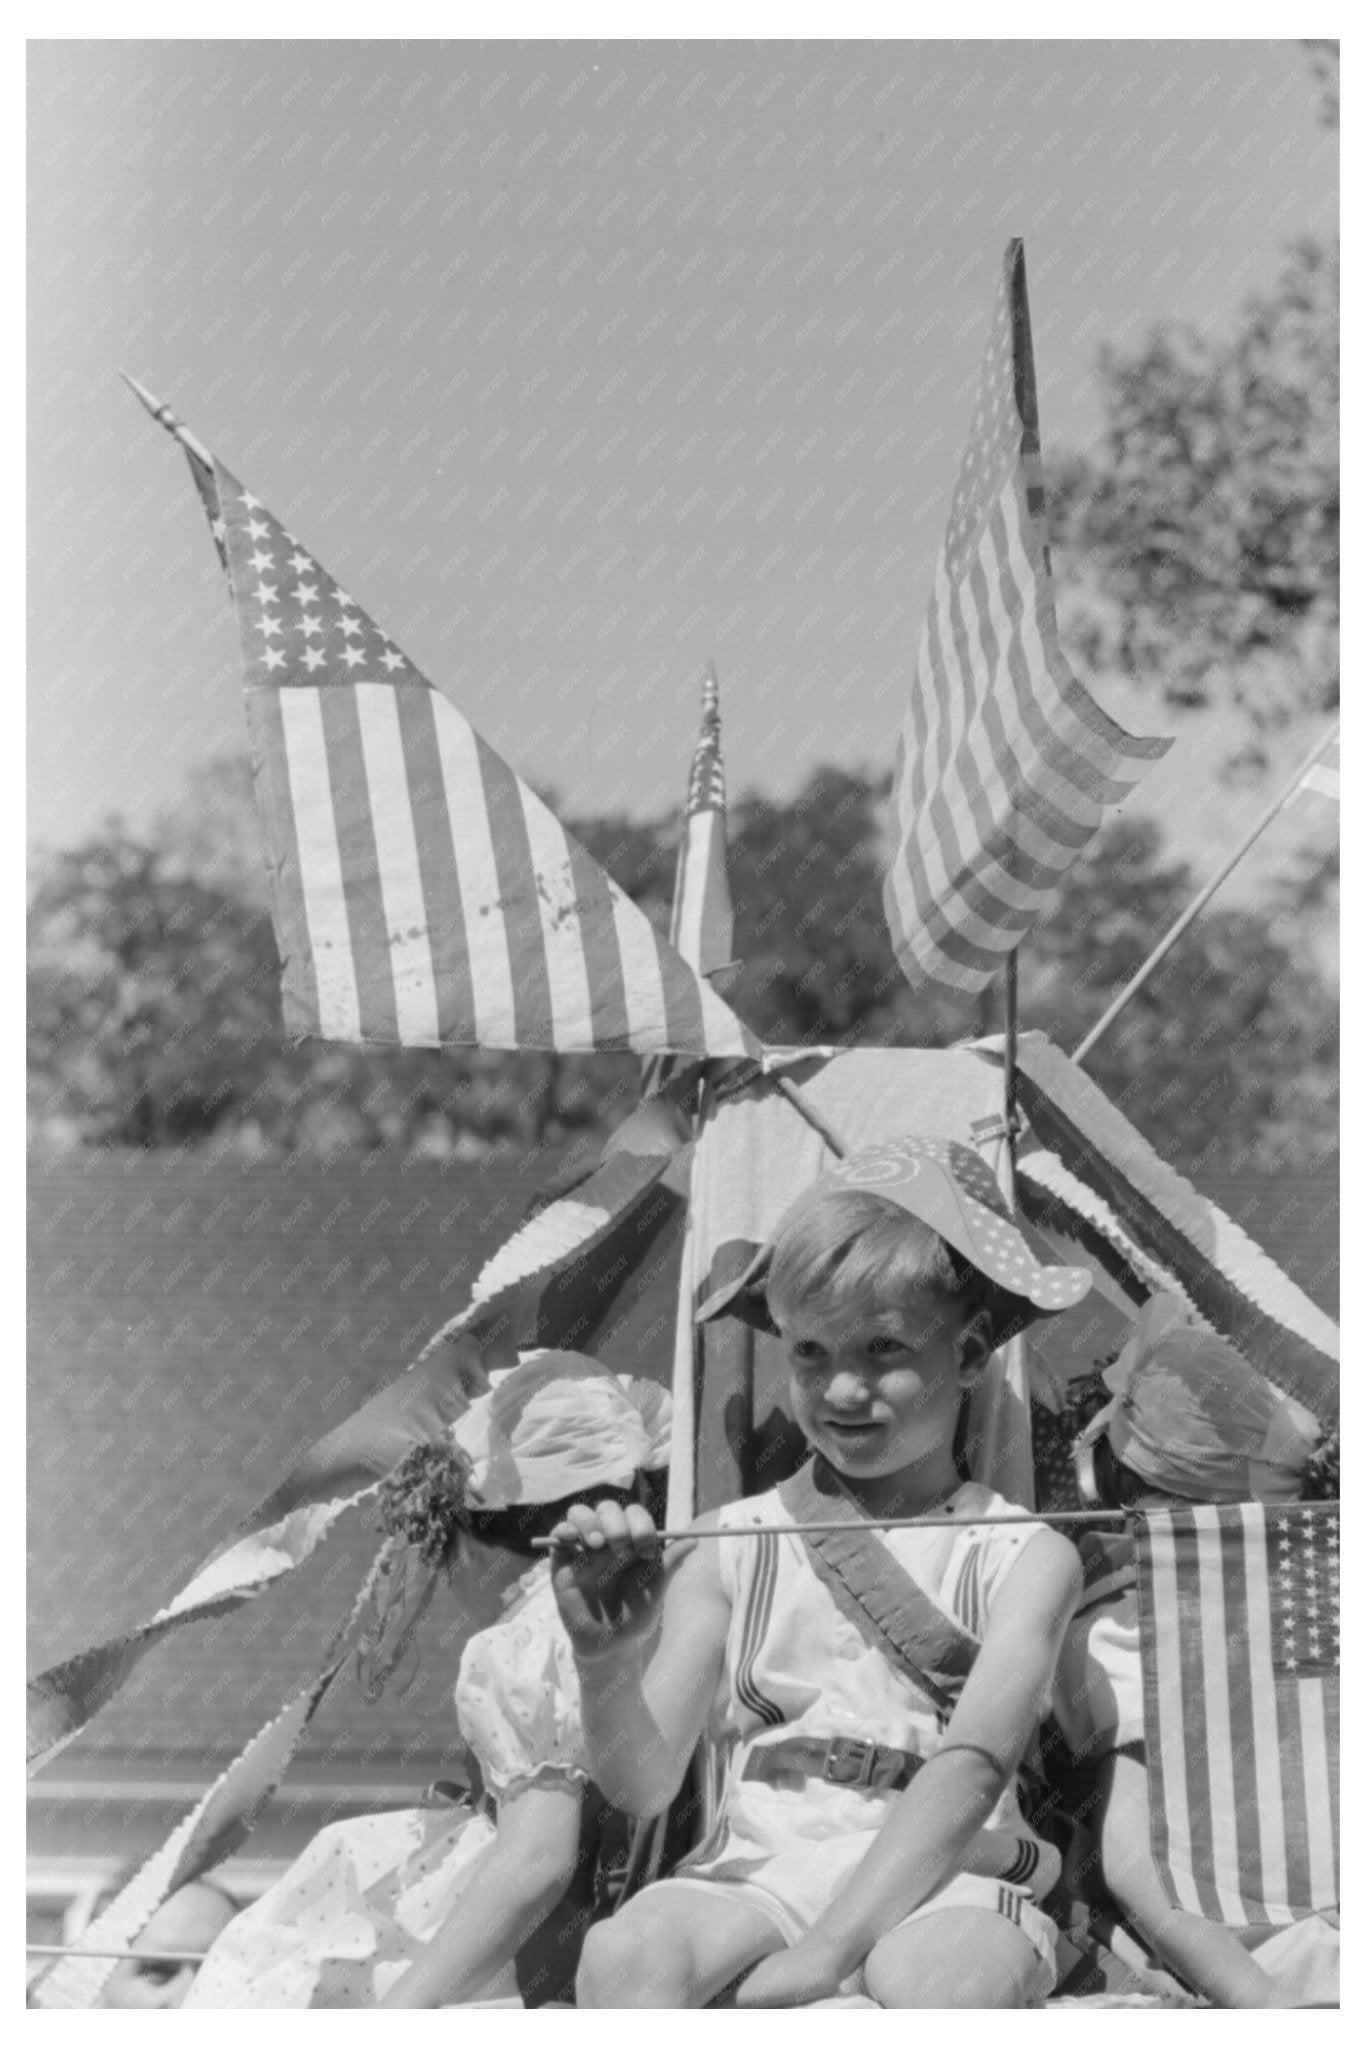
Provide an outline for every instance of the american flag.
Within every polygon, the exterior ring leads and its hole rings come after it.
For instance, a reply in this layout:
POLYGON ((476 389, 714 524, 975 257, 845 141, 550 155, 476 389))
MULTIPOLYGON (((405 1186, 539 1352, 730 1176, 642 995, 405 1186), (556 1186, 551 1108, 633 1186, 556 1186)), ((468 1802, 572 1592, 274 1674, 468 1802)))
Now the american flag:
POLYGON ((675 880, 670 939, 683 957, 703 974, 710 974, 732 962, 733 913, 726 868, 726 791, 720 748, 719 686, 714 666, 709 665, 703 685, 701 725, 692 765, 675 880))
POLYGON ((1146 1737, 1154 1857, 1176 1905, 1230 1926, 1280 1925, 1338 1905, 1339 1662, 1340 1606, 1339 1518, 1335 1502, 1310 1510, 1249 1504, 1183 1507, 1136 1517, 1146 1737))
POLYGON ((538 1050, 745 1055, 759 1050, 733 1012, 667 942, 530 789, 297 540, 150 396, 132 386, 151 412, 183 441, 230 581, 243 652, 247 715, 281 957, 285 1024, 293 1035, 411 1046, 459 1044, 538 1050))
POLYGON ((883 892, 893 949, 910 983, 974 991, 986 985, 1043 912, 1071 866, 1102 824, 1105 807, 1121 800, 1171 740, 1134 738, 1108 717, 1071 673, 1060 649, 1053 603, 1022 242, 1007 247, 1001 287, 899 744, 893 797, 896 847, 883 892))

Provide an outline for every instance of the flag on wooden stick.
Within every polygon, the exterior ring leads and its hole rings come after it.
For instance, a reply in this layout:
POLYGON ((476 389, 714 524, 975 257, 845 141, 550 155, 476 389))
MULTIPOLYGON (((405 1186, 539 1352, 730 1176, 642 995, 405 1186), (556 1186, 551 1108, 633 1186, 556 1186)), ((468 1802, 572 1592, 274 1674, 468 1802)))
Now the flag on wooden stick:
POLYGON ((883 892, 893 949, 910 983, 974 991, 986 986, 1050 903, 1067 872, 1103 822, 1105 807, 1119 802, 1172 741, 1132 737, 1106 714, 1069 670, 1059 644, 1053 601, 1022 242, 1010 241, 967 445, 953 497, 899 746, 893 798, 895 850, 883 892))
POLYGON ((1280 1925, 1338 1906, 1340 1568, 1337 1504, 1309 1510, 1248 1504, 1178 1508, 1136 1517, 1146 1745, 1154 1858, 1170 1896, 1183 1909, 1233 1927, 1280 1925))
POLYGON ((285 1026, 294 1034, 379 1044, 712 1055, 752 1054, 758 1047, 723 1000, 692 970, 529 788, 289 532, 152 397, 133 386, 150 411, 183 442, 227 570, 243 648, 247 715, 282 967, 285 1026))

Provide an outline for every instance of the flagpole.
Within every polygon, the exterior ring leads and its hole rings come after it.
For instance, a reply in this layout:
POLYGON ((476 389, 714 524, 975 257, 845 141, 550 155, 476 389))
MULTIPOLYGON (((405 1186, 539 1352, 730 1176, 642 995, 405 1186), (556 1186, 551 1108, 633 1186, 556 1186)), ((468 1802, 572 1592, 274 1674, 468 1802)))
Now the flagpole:
POLYGON ((143 405, 153 419, 175 437, 187 451, 195 455, 211 471, 214 466, 212 455, 174 413, 170 407, 157 399, 126 372, 121 370, 117 373, 143 405))
POLYGON ((1012 1211, 1016 1203, 1015 1169, 1016 1152, 1018 998, 1018 947, 1012 949, 1007 957, 1005 980, 1005 1033, 1003 1073, 1004 1114, 1006 1126, 1006 1192, 1012 1211))
MULTIPOLYGON (((716 1525, 706 1527, 664 1528, 656 1533, 660 1545, 703 1540, 846 1532, 852 1525, 879 1529, 964 1528, 978 1526, 996 1528, 1010 1523, 1060 1527, 1113 1525, 1138 1519, 1143 1511, 1131 1508, 1040 1511, 1013 1511, 999 1515, 974 1517, 950 1514, 902 1517, 858 1515, 857 1520, 716 1525)), ((590 1547, 578 1531, 530 1538, 530 1547, 539 1553, 580 1554, 590 1547)), ((1312 1519, 1338 1510, 1340 1503, 1335 1500, 1278 1503, 1277 1513, 1312 1519)))
POLYGON ((1080 1065, 1139 991, 1246 853, 1284 807, 1315 763, 1337 738, 1340 728, 1337 722, 1317 742, 1210 881, 1200 891, 1070 1057, 1080 1065))

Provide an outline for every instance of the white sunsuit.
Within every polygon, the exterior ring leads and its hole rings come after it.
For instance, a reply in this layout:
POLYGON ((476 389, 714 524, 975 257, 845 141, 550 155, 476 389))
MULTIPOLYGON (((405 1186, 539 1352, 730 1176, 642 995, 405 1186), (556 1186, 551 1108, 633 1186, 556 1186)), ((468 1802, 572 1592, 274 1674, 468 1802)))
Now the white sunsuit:
MULTIPOLYGON (((723 1766, 725 1786, 718 1820, 701 1845, 666 1883, 734 1887, 769 1917, 790 1945, 810 1927, 866 1853, 898 1794, 831 1783, 796 1771, 776 1781, 744 1777, 745 1763, 756 1748, 800 1737, 868 1741, 928 1758, 940 1747, 948 1717, 844 1616, 813 1567, 800 1537, 777 1535, 717 1544, 720 1573, 732 1609, 722 1681, 707 1732, 723 1766)), ((979 1521, 967 1526, 878 1532, 904 1570, 970 1636, 981 1642, 998 1589, 1038 1527, 1006 1528, 979 1521)), ((908 1919, 967 1904, 998 1912, 1022 1928, 1040 1960, 1035 1997, 1044 1998, 1055 1980, 1056 1929, 1035 1903, 1028 1884, 960 1872, 947 1880, 908 1919)), ((728 1506, 719 1514, 722 1527, 763 1527, 792 1519, 776 1490, 728 1506)), ((1019 1513, 1002 1497, 974 1482, 961 1487, 942 1512, 977 1518, 1019 1513)), ((986 1826, 1023 1839, 1023 1867, 1036 1860, 1013 1781, 1003 1793, 986 1826)))

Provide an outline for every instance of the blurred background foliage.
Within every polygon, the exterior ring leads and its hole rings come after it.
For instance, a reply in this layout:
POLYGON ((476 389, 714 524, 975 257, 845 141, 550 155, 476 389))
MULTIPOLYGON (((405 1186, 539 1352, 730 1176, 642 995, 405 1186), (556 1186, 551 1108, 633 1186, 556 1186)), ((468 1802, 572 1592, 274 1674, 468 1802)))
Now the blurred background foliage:
MULTIPOLYGON (((466 1050, 400 1051, 284 1040, 279 1023, 278 964, 262 884, 245 763, 223 763, 202 777, 183 810, 143 840, 115 827, 80 846, 39 858, 31 906, 30 1043, 33 1136, 44 1145, 156 1146, 217 1141, 249 1153, 393 1146, 436 1158, 473 1158, 613 1126, 637 1100, 639 1063, 627 1056, 563 1057, 466 1050)), ((1207 911, 1088 1063, 1088 1070, 1162 1151, 1187 1170, 1314 1165, 1335 1148, 1336 1002, 1306 950, 1306 920, 1326 913, 1324 876, 1312 869, 1254 908, 1207 911)), ((771 1043, 944 1044, 997 1025, 996 998, 913 997, 894 965, 881 909, 883 784, 824 768, 790 805, 751 795, 732 807, 730 864, 741 971, 728 1000, 771 1043)), ((1050 917, 1022 951, 1021 1019, 1070 1050, 1194 892, 1186 866, 1164 859, 1156 825, 1118 818, 1073 870, 1050 917)), ((568 821, 661 927, 666 923, 678 818, 643 824, 610 819, 568 821)))
MULTIPOLYGON (((42 1147, 220 1144, 249 1153, 391 1147, 437 1158, 472 1158, 613 1126, 637 1099, 639 1064, 629 1056, 561 1057, 461 1050, 406 1052, 284 1040, 279 1023, 278 969, 247 763, 230 759, 202 769, 179 806, 140 836, 117 820, 79 846, 36 854, 30 889, 29 1032, 32 1136, 42 1147)), ((1338 695, 1338 249, 1301 240, 1227 336, 1161 327, 1133 354, 1103 351, 1099 369, 1106 427, 1098 454, 1058 462, 1049 488, 1064 635, 1082 673, 1109 672, 1149 687, 1172 708, 1224 707, 1237 738, 1214 774, 1262 775, 1270 739, 1300 719, 1320 728, 1338 695)), ((1335 917, 1336 868, 1306 854, 1256 906, 1208 910, 1088 1062, 1088 1070, 1170 1160, 1187 1171, 1314 1167, 1336 1149, 1337 993, 1317 968, 1312 926, 1335 917)), ((749 793, 730 809, 730 862, 740 974, 727 996, 769 1042, 943 1045, 998 1026, 998 998, 913 997, 894 966, 881 908, 886 785, 826 767, 788 804, 749 793)), ((1021 954, 1021 1021, 1071 1050, 1189 899, 1200 878, 1166 855, 1155 823, 1120 816, 1096 841, 1021 954)), ((667 926, 679 817, 566 819, 580 838, 662 929, 667 926)), ((1309 44, 1326 123, 1337 125, 1337 45, 1309 44)))
MULTIPOLYGON (((1058 553, 1063 626, 1084 670, 1120 672, 1152 687, 1173 707, 1221 706, 1238 712, 1245 740, 1227 765, 1233 772, 1265 769, 1267 739, 1304 714, 1324 715, 1338 706, 1339 414, 1339 244, 1301 238, 1288 247, 1276 278, 1248 298, 1233 332, 1213 337, 1184 325, 1157 327, 1134 353, 1103 348, 1099 364, 1105 431, 1098 456, 1063 460, 1050 477, 1049 508, 1058 553)), ((1322 39, 1306 43, 1325 127, 1338 128, 1338 45, 1322 39)))

